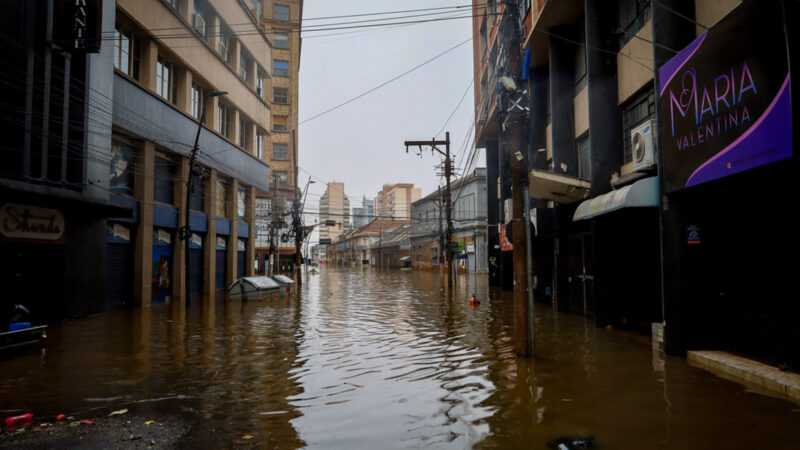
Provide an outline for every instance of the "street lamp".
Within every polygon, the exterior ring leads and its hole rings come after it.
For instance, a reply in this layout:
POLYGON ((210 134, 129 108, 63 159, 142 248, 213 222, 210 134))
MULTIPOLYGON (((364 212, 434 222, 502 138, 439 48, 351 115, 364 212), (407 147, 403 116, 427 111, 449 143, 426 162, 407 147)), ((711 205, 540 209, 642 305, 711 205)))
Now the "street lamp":
POLYGON ((185 302, 188 302, 190 289, 189 284, 190 277, 189 256, 189 244, 191 236, 190 219, 190 200, 194 185, 194 177, 196 169, 196 158, 200 133, 202 128, 206 113, 208 98, 226 95, 227 91, 212 91, 204 96, 203 102, 196 135, 194 145, 191 152, 187 180, 186 202, 184 206, 185 212, 185 223, 179 232, 180 239, 184 241, 184 250, 185 278, 184 282, 185 298, 185 302))

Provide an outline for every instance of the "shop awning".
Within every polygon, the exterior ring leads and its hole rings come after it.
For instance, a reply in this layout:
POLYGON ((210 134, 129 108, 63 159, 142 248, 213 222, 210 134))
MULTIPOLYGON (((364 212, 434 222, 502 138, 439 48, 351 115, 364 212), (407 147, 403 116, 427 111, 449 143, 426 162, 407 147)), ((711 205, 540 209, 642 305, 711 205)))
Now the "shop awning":
POLYGON ((531 197, 539 199, 551 200, 557 203, 566 204, 582 200, 587 197, 590 191, 591 185, 590 181, 570 176, 547 171, 534 169, 530 173, 530 187, 529 192, 531 197))
POLYGON ((623 187, 619 189, 582 202, 576 210, 573 217, 573 221, 585 220, 594 217, 623 208, 636 207, 656 207, 659 205, 658 184, 658 177, 649 177, 623 187))

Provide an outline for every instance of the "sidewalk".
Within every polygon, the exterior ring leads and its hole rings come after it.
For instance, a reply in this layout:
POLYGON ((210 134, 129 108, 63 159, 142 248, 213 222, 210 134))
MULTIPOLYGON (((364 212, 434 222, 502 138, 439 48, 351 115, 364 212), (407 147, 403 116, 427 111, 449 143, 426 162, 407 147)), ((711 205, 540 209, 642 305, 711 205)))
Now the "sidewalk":
POLYGON ((725 352, 719 351, 689 351, 687 355, 687 362, 691 365, 708 371, 722 378, 742 384, 756 392, 763 394, 777 397, 800 403, 800 374, 782 371, 777 368, 725 352))

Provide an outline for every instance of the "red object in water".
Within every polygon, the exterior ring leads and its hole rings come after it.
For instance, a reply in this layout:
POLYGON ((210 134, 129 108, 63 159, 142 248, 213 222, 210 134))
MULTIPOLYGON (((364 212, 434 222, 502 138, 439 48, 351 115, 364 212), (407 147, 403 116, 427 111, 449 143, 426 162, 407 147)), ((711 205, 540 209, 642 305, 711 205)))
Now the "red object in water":
POLYGON ((56 421, 60 422, 67 419, 65 414, 58 414, 56 418, 56 421))
POLYGON ((289 293, 290 291, 290 287, 287 286, 286 288, 286 292, 289 293))
POLYGON ((11 431, 18 428, 26 426, 31 424, 33 415, 34 414, 28 413, 23 415, 12 417, 5 418, 6 430, 11 431))

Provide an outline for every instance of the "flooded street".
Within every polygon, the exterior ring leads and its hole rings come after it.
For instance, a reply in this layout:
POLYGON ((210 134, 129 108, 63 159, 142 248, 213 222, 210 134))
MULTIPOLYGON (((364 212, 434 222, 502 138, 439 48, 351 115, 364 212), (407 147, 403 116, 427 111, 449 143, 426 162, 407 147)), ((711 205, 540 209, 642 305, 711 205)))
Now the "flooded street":
POLYGON ((594 435, 599 449, 797 448, 800 437, 800 405, 746 391, 741 386, 688 366, 683 358, 653 356, 649 340, 599 328, 580 316, 555 314, 545 305, 536 305, 536 360, 517 360, 512 352, 513 323, 511 295, 462 276, 453 298, 445 296, 437 273, 322 268, 320 274, 308 275, 298 295, 278 295, 262 301, 197 302, 187 308, 177 304, 158 305, 148 309, 121 310, 49 328, 46 348, 0 362, 0 409, 5 417, 23 411, 45 416, 61 413, 89 415, 133 404, 154 416, 196 416, 227 446, 347 448, 447 447, 460 448, 547 448, 547 442, 561 436, 594 435), (473 309, 466 300, 474 290, 482 303, 473 309), (248 433, 253 439, 242 443, 239 438, 248 433))

